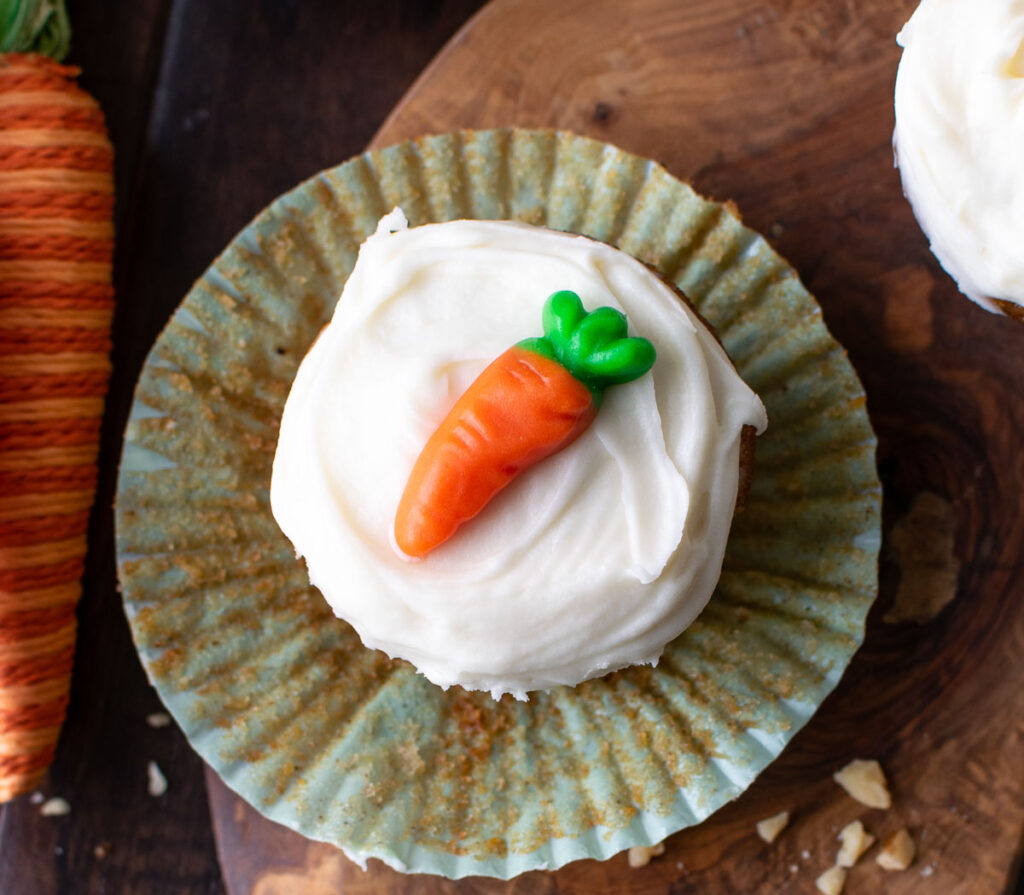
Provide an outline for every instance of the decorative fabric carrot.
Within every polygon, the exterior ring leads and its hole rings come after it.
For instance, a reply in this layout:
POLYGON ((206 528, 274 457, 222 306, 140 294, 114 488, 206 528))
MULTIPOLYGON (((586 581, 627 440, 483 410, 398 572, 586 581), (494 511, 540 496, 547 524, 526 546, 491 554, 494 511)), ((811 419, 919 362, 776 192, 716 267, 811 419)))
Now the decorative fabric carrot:
MULTIPOLYGON (((98 103, 74 83, 78 71, 37 53, 0 55, 0 803, 28 790, 41 778, 53 756, 68 700, 76 627, 75 611, 86 552, 86 530, 94 493, 100 427, 109 371, 113 221, 112 151, 98 103)), ((0 48, 42 51, 60 57, 67 51, 68 31, 62 4, 53 0, 18 2, 0 0, 0 48)))
POLYGON ((627 382, 646 374, 655 361, 655 350, 647 339, 626 336, 628 319, 610 306, 587 313, 577 293, 562 290, 548 297, 543 310, 544 337, 522 340, 494 360, 467 389, 425 445, 415 464, 396 512, 395 535, 399 548, 409 557, 422 557, 452 536, 460 525, 477 515, 495 495, 522 472, 573 442, 594 420, 606 387, 627 382))

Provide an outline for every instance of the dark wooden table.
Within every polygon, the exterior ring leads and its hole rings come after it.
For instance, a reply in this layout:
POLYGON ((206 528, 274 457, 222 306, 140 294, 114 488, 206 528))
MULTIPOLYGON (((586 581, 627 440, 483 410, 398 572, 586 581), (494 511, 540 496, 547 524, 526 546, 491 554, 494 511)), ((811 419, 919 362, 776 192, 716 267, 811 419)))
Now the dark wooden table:
MULTIPOLYGON (((105 423, 99 498, 93 520, 70 711, 54 766, 39 791, 69 800, 71 815, 45 818, 27 797, 0 808, 0 893, 132 893, 225 893, 212 835, 201 763, 175 727, 148 727, 145 715, 162 709, 134 654, 115 584, 111 512, 120 440, 136 374, 154 338, 191 283, 234 234, 271 199, 310 174, 360 151, 433 54, 483 4, 481 0, 374 0, 362 3, 327 0, 137 0, 131 3, 72 3, 73 62, 84 68, 82 82, 103 103, 118 153, 118 243, 114 375, 105 423), (161 798, 148 795, 146 765, 152 759, 164 771, 170 787, 161 798)), ((799 244, 782 244, 827 301, 826 318, 843 326, 842 291, 799 244)), ((888 386, 881 367, 866 380, 885 431, 895 430, 880 396, 888 386)), ((907 509, 894 506, 893 496, 919 489, 898 487, 890 440, 885 480, 890 514, 907 509)), ((760 225, 770 222, 769 196, 735 196, 760 225)), ((843 19, 857 16, 854 0, 820 0, 843 19)), ((872 680, 864 662, 885 653, 876 646, 859 664, 859 680, 872 680)), ((713 193, 720 186, 713 166, 699 185, 713 193)), ((870 361, 872 352, 862 345, 853 360, 870 361)), ((1004 895, 1024 895, 1024 882, 1017 882, 1004 895)), ((921 475, 924 485, 942 475, 921 475)))
POLYGON ((400 97, 443 44, 483 4, 482 0, 375 0, 366 3, 329 0, 136 0, 132 2, 69 3, 74 33, 70 63, 82 66, 82 83, 103 106, 117 154, 117 306, 114 335, 114 370, 104 427, 98 501, 93 515, 70 709, 55 761, 40 792, 68 799, 71 814, 45 818, 27 797, 0 807, 0 894, 21 895, 75 893, 212 895, 225 892, 214 846, 201 763, 175 726, 151 729, 145 716, 162 709, 135 656, 115 583, 111 511, 121 439, 136 375, 152 342, 187 289, 236 232, 269 201, 299 181, 362 150, 400 97), (166 795, 156 799, 147 792, 147 762, 154 759, 169 780, 166 795))

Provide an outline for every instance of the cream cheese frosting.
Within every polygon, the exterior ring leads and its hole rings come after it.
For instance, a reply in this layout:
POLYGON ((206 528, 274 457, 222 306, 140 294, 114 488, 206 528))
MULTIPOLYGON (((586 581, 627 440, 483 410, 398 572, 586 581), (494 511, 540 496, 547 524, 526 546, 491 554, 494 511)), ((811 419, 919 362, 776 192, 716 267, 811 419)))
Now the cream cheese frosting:
POLYGON ((527 692, 580 681, 629 664, 656 662, 666 644, 686 628, 704 606, 718 580, 737 493, 741 429, 748 424, 761 431, 768 423, 762 403, 736 373, 723 349, 668 285, 630 256, 594 240, 511 222, 459 221, 411 228, 396 208, 363 245, 333 317, 300 366, 284 410, 271 485, 272 512, 335 613, 354 627, 366 646, 411 661, 431 682, 524 697, 527 692), (489 362, 518 340, 541 334, 541 309, 548 295, 563 288, 576 291, 588 310, 607 304, 628 314, 631 333, 651 339, 659 355, 650 375, 609 390, 594 424, 569 447, 521 475, 452 538, 420 561, 400 553, 392 535, 396 508, 417 454, 456 400, 489 362))
POLYGON ((904 49, 896 80, 894 144, 904 189, 937 258, 967 296, 994 312, 993 298, 1024 306, 1024 0, 924 0, 896 38, 904 49))

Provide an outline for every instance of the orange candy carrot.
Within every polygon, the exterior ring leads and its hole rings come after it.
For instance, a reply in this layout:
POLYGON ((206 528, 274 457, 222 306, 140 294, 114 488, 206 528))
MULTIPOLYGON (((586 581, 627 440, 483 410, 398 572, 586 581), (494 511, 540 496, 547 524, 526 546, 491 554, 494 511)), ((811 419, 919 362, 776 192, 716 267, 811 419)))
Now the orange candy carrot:
POLYGON ((577 294, 563 290, 547 298, 543 314, 545 337, 521 341, 494 360, 467 389, 428 441, 413 467, 396 515, 395 536, 399 548, 408 556, 421 558, 452 536, 460 525, 477 515, 499 491, 525 470, 572 443, 594 421, 605 387, 634 380, 648 371, 656 358, 653 346, 645 339, 626 337, 626 316, 606 306, 587 314, 577 294))

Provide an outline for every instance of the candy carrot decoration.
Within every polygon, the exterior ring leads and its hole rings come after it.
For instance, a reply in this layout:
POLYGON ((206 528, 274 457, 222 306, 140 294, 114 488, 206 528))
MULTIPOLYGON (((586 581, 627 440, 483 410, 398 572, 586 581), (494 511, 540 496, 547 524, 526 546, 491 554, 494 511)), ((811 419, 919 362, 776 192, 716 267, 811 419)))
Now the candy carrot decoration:
POLYGON ((467 389, 425 445, 415 464, 398 507, 395 524, 396 543, 407 556, 422 557, 452 536, 460 525, 477 515, 495 495, 523 471, 569 445, 591 424, 600 406, 605 388, 644 376, 655 361, 655 350, 648 340, 626 336, 627 322, 625 315, 607 306, 586 313, 576 292, 560 291, 548 297, 543 310, 544 337, 522 340, 494 360, 467 389))

